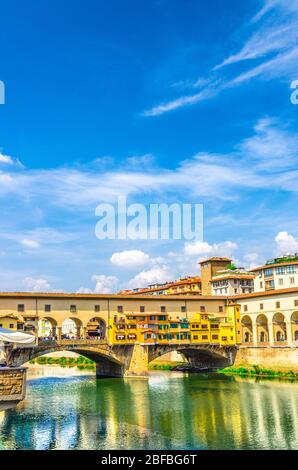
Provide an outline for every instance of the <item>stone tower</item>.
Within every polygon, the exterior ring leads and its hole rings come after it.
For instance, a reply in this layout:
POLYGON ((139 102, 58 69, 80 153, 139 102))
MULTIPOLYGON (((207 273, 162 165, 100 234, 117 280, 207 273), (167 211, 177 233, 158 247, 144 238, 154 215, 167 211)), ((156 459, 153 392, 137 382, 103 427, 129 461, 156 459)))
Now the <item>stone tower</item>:
POLYGON ((223 257, 214 257, 205 260, 199 263, 201 267, 201 283, 202 295, 208 295, 206 296, 212 295, 212 288, 211 281, 213 276, 219 271, 226 269, 231 263, 231 259, 223 257))

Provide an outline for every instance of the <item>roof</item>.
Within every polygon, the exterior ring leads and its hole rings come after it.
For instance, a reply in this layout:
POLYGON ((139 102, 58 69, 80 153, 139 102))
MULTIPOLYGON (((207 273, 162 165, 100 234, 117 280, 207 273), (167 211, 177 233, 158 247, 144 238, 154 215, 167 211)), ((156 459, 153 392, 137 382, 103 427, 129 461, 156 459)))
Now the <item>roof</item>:
POLYGON ((203 264, 207 262, 214 261, 223 262, 226 261, 224 262, 229 262, 233 261, 229 258, 225 257, 213 257, 206 259, 199 262, 199 264, 203 264))
POLYGON ((268 291, 256 292, 248 294, 239 294, 229 298, 232 299, 243 299, 248 298, 248 299, 256 297, 256 298, 260 297, 269 296, 274 296, 282 294, 289 294, 293 293, 298 295, 298 287, 292 287, 294 288, 276 289, 270 290, 268 291))
POLYGON ((225 275, 224 274, 216 276, 213 277, 211 281, 211 282, 215 282, 219 280, 234 279, 255 279, 255 275, 251 274, 253 275, 243 274, 244 275, 239 274, 235 274, 229 273, 225 275))
MULTIPOLYGON (((44 298, 48 299, 52 298, 71 299, 83 299, 106 300, 120 300, 135 299, 137 295, 129 294, 98 294, 76 293, 45 293, 23 292, 0 292, 0 298, 13 298, 22 299, 31 298, 35 300, 44 298)), ((138 300, 142 299, 145 300, 154 300, 159 301, 160 299, 169 300, 191 300, 189 299, 197 300, 220 300, 227 299, 227 296, 216 296, 216 298, 213 296, 202 296, 187 294, 189 295, 165 295, 163 294, 154 296, 150 295, 138 295, 138 300)))
POLYGON ((274 267, 283 266, 294 265, 298 265, 298 261, 288 261, 290 260, 282 262, 272 264, 264 265, 263 266, 252 269, 251 270, 252 272, 261 271, 259 270, 269 269, 274 267))

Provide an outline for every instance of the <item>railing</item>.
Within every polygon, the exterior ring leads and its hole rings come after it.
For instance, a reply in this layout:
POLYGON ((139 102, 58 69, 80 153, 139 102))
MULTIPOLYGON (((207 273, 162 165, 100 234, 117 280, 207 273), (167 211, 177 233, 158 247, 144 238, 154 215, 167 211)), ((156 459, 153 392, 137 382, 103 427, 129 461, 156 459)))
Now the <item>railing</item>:
POLYGON ((70 339, 52 340, 38 339, 38 346, 46 346, 51 347, 59 346, 86 345, 100 345, 107 344, 106 340, 95 338, 91 338, 93 339, 70 339))

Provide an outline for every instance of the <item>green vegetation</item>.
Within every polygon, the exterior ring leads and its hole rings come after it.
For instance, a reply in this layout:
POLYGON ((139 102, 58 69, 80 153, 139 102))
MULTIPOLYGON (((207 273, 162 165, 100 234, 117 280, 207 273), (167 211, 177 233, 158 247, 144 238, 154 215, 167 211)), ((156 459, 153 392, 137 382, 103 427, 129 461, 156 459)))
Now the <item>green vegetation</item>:
POLYGON ((154 362, 149 364, 149 370, 173 370, 175 367, 185 365, 185 363, 183 362, 172 362, 168 363, 164 362, 154 362))
POLYGON ((266 267, 267 265, 270 266, 272 264, 276 264, 280 263, 298 261, 298 256, 288 256, 290 257, 285 256, 285 257, 276 258, 271 260, 268 260, 266 263, 266 267))
POLYGON ((87 358, 82 356, 76 357, 56 357, 46 356, 42 356, 37 358, 30 361, 30 364, 49 365, 58 365, 64 367, 72 367, 76 366, 79 368, 95 368, 95 362, 87 358))
POLYGON ((242 366, 238 367, 228 367, 219 371, 219 373, 237 375, 241 376, 258 377, 276 378, 287 379, 298 380, 298 373, 291 370, 289 371, 281 371, 270 369, 263 368, 258 365, 253 365, 250 367, 246 367, 242 366))
POLYGON ((231 263, 227 266, 228 267, 225 269, 231 270, 236 270, 237 268, 235 264, 231 263))

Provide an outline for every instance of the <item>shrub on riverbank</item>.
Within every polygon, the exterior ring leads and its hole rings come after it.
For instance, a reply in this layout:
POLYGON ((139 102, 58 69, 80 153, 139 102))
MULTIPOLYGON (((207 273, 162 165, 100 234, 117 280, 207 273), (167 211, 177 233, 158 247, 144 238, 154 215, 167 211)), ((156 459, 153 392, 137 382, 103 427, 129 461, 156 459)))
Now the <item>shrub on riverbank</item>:
POLYGON ((37 358, 30 361, 30 364, 49 365, 58 365, 64 367, 71 367, 75 366, 80 367, 95 367, 95 362, 83 356, 75 357, 56 357, 46 356, 42 356, 37 358))
POLYGON ((250 367, 246 367, 242 366, 238 367, 233 366, 220 370, 219 373, 236 375, 243 376, 259 377, 278 378, 291 379, 298 380, 298 373, 291 370, 289 371, 282 371, 264 368, 263 368, 258 365, 253 365, 250 367))
POLYGON ((178 366, 185 365, 185 363, 183 362, 175 362, 165 363, 159 362, 161 363, 156 362, 155 364, 154 362, 149 364, 149 370, 172 370, 176 367, 178 366))

